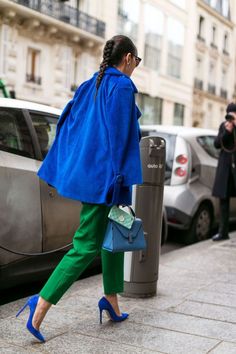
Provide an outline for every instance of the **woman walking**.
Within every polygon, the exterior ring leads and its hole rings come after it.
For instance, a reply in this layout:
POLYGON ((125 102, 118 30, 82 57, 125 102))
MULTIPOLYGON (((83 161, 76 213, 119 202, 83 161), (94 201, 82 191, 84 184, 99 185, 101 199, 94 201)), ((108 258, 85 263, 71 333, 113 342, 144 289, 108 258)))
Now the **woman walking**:
POLYGON ((100 66, 100 70, 89 80, 83 83, 77 90, 73 98, 67 105, 63 111, 58 122, 55 140, 38 173, 39 177, 57 189, 58 193, 66 197, 78 200, 83 204, 80 216, 80 225, 74 236, 72 249, 65 255, 52 274, 39 294, 32 296, 18 313, 17 316, 29 305, 30 313, 27 323, 28 330, 40 341, 46 341, 40 331, 40 326, 47 312, 52 304, 56 304, 67 290, 92 261, 101 252, 104 290, 105 296, 101 298, 98 304, 102 321, 102 311, 107 310, 112 321, 124 321, 129 315, 125 313, 121 313, 119 308, 117 294, 123 291, 123 275, 124 253, 111 253, 101 249, 108 220, 108 214, 112 205, 123 204, 127 205, 131 204, 131 185, 142 183, 141 165, 139 147, 140 134, 138 120, 141 114, 135 103, 135 94, 137 90, 130 78, 133 71, 142 60, 137 56, 137 49, 131 40, 127 37, 119 35, 107 41, 103 51, 103 60, 100 66))

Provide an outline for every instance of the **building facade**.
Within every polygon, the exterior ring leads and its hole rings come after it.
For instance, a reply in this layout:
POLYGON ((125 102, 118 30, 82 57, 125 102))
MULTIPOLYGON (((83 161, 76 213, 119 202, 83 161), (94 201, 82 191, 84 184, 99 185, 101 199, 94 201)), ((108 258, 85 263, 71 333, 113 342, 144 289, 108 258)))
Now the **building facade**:
POLYGON ((194 7, 191 2, 184 0, 173 0, 169 1, 157 0, 132 0, 128 1, 122 0, 118 0, 117 5, 118 13, 117 20, 112 32, 117 32, 126 34, 132 38, 138 47, 139 56, 143 58, 141 65, 134 73, 133 78, 139 90, 138 102, 143 114, 140 122, 148 124, 162 124, 191 125, 192 105, 192 79, 193 63, 191 59, 191 55, 193 48, 192 33, 193 29, 194 7))
POLYGON ((228 102, 233 100, 234 95, 235 75, 235 42, 234 38, 235 28, 235 1, 225 0, 197 0, 197 15, 195 29, 195 70, 193 98, 193 126, 197 126, 211 128, 217 128, 220 123, 224 118, 226 106, 228 102))
POLYGON ((17 98, 24 99, 61 107, 72 97, 77 86, 98 69, 102 54, 102 47, 107 39, 118 33, 125 34, 132 38, 138 49, 138 53, 142 60, 132 77, 139 91, 137 101, 143 113, 141 124, 162 124, 210 127, 216 127, 222 118, 226 103, 233 98, 234 86, 235 60, 234 31, 234 1, 225 0, 128 0, 71 0, 65 1, 53 0, 0 0, 0 79, 4 79, 9 89, 14 90, 17 98))
POLYGON ((97 69, 101 54, 101 49, 104 42, 106 27, 104 21, 93 15, 96 9, 101 19, 104 14, 95 7, 88 7, 89 1, 80 1, 80 5, 86 12, 79 9, 73 3, 58 1, 22 0, 12 1, 0 0, 0 78, 4 79, 8 88, 15 90, 17 98, 51 105, 62 108, 72 96, 77 85, 89 77, 90 73, 97 69))

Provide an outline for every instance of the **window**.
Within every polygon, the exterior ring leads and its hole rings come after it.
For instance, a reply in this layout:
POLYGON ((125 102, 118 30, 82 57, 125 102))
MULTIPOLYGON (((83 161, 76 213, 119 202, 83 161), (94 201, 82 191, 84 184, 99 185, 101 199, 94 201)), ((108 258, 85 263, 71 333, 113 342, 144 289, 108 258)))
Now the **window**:
POLYGON ((219 157, 220 150, 215 148, 214 145, 215 136, 202 136, 197 138, 197 141, 205 151, 207 154, 214 158, 218 159, 219 157))
POLYGON ((43 157, 45 157, 51 146, 54 140, 56 133, 56 127, 58 120, 59 117, 44 113, 30 112, 31 118, 32 118, 32 122, 36 132, 43 157))
POLYGON ((208 92, 212 94, 215 94, 216 92, 216 88, 215 84, 216 78, 216 66, 215 62, 210 62, 209 69, 208 86, 208 92))
POLYGON ((32 158, 34 158, 34 154, 31 137, 23 115, 21 110, 17 109, 5 108, 1 108, 0 113, 0 150, 7 151, 7 152, 32 158))
POLYGON ((184 37, 184 26, 179 22, 169 17, 168 22, 168 62, 167 71, 168 75, 169 75, 176 78, 180 78, 181 76, 182 57, 183 53, 184 37))
POLYGON ((73 63, 73 59, 72 61, 73 55, 72 48, 67 46, 62 46, 60 50, 60 56, 59 61, 60 59, 63 68, 64 74, 64 88, 68 90, 71 90, 72 77, 73 63))
POLYGON ((229 19, 230 19, 230 0, 206 0, 204 1, 208 4, 223 16, 229 19))
POLYGON ((41 52, 38 50, 32 48, 28 48, 27 59, 27 66, 26 81, 34 83, 38 85, 41 85, 42 80, 40 74, 40 60, 41 52))
POLYGON ((8 42, 9 32, 9 28, 8 26, 3 24, 1 28, 0 35, 0 76, 2 76, 6 74, 7 70, 7 54, 8 42))
POLYGON ((228 37, 228 33, 225 33, 224 36, 223 46, 223 50, 224 54, 228 54, 229 52, 228 43, 229 39, 228 37))
POLYGON ((225 99, 227 99, 228 91, 227 93, 228 83, 228 71, 226 67, 223 67, 222 72, 221 79, 221 83, 220 96, 225 99))
POLYGON ((173 124, 176 125, 183 125, 184 121, 184 105, 177 103, 175 103, 174 106, 174 117, 173 124))
POLYGON ((148 67, 158 71, 160 67, 161 52, 164 20, 164 16, 156 7, 146 4, 145 7, 145 46, 144 65, 148 67))
POLYGON ((162 99, 157 97, 152 97, 146 94, 139 93, 137 99, 137 103, 142 113, 142 115, 140 119, 140 123, 143 124, 161 124, 162 116, 162 99))
POLYGON ((119 0, 118 5, 118 33, 121 33, 128 36, 129 37, 135 42, 137 41, 138 30, 139 14, 139 0, 128 0, 130 1, 123 0, 119 0))
POLYGON ((215 48, 217 47, 216 44, 216 27, 214 24, 212 27, 212 39, 211 46, 215 48))
POLYGON ((203 76, 204 78, 203 71, 203 58, 201 56, 197 56, 196 63, 196 74, 195 78, 194 87, 201 90, 203 89, 203 76))
POLYGON ((79 79, 79 54, 75 52, 73 53, 72 68, 73 72, 72 73, 72 77, 71 88, 70 86, 71 91, 76 91, 77 87, 78 87, 79 79))
POLYGON ((200 16, 199 19, 199 24, 198 33, 198 37, 200 40, 204 40, 204 28, 205 20, 203 16, 200 16))

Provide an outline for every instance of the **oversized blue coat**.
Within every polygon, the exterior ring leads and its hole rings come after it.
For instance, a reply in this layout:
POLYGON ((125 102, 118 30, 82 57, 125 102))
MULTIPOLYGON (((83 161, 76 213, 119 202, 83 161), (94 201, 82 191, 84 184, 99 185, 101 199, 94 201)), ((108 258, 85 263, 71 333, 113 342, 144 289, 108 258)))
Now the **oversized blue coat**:
POLYGON ((135 103, 135 94, 137 90, 131 79, 120 71, 112 67, 108 67, 105 72, 95 100, 95 86, 97 73, 89 80, 83 83, 77 90, 73 98, 65 107, 58 121, 55 139, 38 172, 38 176, 57 189, 58 193, 66 197, 88 203, 112 205, 117 204, 131 204, 131 185, 142 183, 142 176, 139 145, 140 135, 138 120, 141 114, 135 103))

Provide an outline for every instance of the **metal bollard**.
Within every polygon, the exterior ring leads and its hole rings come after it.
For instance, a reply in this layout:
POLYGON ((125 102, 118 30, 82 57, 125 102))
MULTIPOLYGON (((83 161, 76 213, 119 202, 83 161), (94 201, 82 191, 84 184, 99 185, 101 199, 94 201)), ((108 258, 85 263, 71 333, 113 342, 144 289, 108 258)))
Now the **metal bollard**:
POLYGON ((165 139, 155 136, 150 136, 142 139, 140 144, 142 164, 143 174, 143 184, 135 187, 133 197, 133 206, 136 212, 136 216, 142 219, 144 231, 147 243, 147 249, 144 251, 130 252, 125 253, 124 274, 124 291, 121 296, 136 297, 145 297, 152 296, 156 294, 158 276, 161 241, 162 212, 165 171, 165 139))

